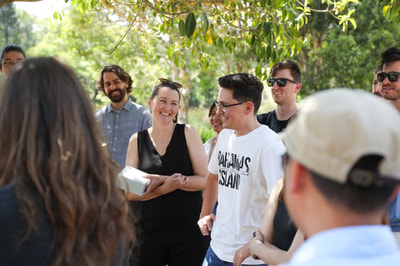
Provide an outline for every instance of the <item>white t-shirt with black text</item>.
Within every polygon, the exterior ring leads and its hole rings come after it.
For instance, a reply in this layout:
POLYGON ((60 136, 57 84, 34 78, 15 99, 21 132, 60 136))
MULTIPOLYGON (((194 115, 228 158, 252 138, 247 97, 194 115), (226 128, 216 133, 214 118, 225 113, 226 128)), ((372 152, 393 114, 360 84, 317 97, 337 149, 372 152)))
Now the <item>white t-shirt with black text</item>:
MULTIPOLYGON (((208 167, 209 173, 218 174, 218 206, 216 216, 211 235, 211 247, 217 256, 224 261, 233 262, 235 252, 249 241, 254 231, 260 228, 265 214, 269 195, 276 181, 283 176, 282 156, 285 152, 285 148, 278 135, 266 126, 262 125, 249 133, 238 137, 234 134, 234 130, 223 129, 220 133, 208 167)), ((263 264, 262 260, 256 260, 251 257, 245 260, 242 264, 263 264)))

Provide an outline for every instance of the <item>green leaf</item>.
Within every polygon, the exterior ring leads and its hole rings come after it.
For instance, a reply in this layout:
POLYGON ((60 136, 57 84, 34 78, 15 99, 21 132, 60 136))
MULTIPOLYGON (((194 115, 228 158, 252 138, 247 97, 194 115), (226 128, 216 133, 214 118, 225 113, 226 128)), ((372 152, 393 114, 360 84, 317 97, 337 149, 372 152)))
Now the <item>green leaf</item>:
POLYGON ((209 21, 207 17, 205 12, 203 10, 202 16, 204 23, 204 34, 208 31, 209 23, 209 21))
POLYGON ((194 14, 193 13, 189 13, 186 19, 185 26, 185 32, 187 37, 191 37, 193 35, 196 25, 196 19, 194 14))
POLYGON ((185 22, 183 20, 179 20, 179 30, 180 36, 185 36, 185 22))
POLYGON ((261 65, 259 64, 258 63, 255 69, 255 74, 256 76, 260 76, 261 74, 261 65))

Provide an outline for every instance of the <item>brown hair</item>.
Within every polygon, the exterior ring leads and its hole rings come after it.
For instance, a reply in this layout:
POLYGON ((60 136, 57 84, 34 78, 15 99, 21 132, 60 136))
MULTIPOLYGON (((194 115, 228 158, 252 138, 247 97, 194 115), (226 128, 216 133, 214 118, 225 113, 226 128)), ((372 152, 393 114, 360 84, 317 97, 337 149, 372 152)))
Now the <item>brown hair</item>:
POLYGON ((121 67, 117 65, 106 65, 102 70, 100 74, 99 80, 96 84, 96 86, 100 91, 104 92, 104 81, 103 74, 106 72, 111 72, 116 74, 120 80, 127 83, 128 84, 127 93, 131 93, 132 89, 132 84, 133 82, 131 76, 121 67))
MULTIPOLYGON (((152 92, 149 98, 151 100, 152 100, 158 95, 161 88, 164 87, 177 91, 179 96, 179 102, 181 99, 181 94, 179 89, 183 86, 182 85, 178 83, 165 79, 160 79, 160 83, 154 86, 152 90, 152 92)), ((173 120, 173 123, 177 123, 178 119, 179 112, 178 112, 173 120)))
POLYGON ((44 210, 49 217, 53 227, 53 247, 55 247, 55 265, 67 264, 82 265, 109 265, 116 257, 124 241, 129 241, 132 235, 128 218, 128 205, 116 184, 116 166, 112 162, 102 145, 103 141, 98 132, 100 131, 94 117, 90 102, 82 86, 71 69, 52 57, 28 58, 16 67, 14 72, 8 77, 0 93, 0 124, 3 134, 0 140, 0 186, 14 184, 20 210, 28 225, 28 235, 37 229, 36 213, 44 210), (37 203, 37 198, 43 205, 42 209, 37 203))

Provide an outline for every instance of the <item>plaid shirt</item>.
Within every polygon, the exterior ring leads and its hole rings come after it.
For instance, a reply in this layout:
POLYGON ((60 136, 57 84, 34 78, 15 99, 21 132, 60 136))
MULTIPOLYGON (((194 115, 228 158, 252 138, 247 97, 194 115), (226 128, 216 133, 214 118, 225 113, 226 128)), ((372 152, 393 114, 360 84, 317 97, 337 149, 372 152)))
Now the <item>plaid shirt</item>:
POLYGON ((135 133, 146 129, 150 127, 152 122, 151 115, 148 109, 138 104, 134 103, 128 98, 128 102, 118 111, 113 109, 111 103, 97 111, 95 115, 97 119, 101 123, 106 143, 111 157, 121 168, 122 170, 125 166, 126 155, 130 137, 135 133))

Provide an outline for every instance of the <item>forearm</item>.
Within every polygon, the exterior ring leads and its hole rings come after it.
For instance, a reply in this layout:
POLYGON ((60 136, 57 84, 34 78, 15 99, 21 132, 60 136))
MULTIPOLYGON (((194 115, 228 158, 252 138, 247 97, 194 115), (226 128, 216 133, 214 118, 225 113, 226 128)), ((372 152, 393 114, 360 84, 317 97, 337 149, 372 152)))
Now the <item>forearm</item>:
POLYGON ((292 254, 287 251, 280 249, 277 247, 268 243, 264 243, 258 240, 252 240, 254 241, 250 246, 250 250, 252 255, 257 257, 265 262, 269 265, 275 265, 288 262, 290 259, 292 254))
POLYGON ((143 201, 147 201, 158 197, 165 194, 165 190, 164 189, 162 186, 159 186, 151 191, 151 192, 146 193, 141 196, 128 192, 126 193, 126 197, 128 200, 143 201))
POLYGON ((181 188, 182 190, 187 191, 197 191, 204 190, 206 186, 207 180, 207 176, 193 175, 187 177, 189 182, 185 187, 181 188))
POLYGON ((201 209, 200 218, 201 218, 207 215, 211 214, 217 201, 218 195, 218 176, 210 173, 206 183, 206 187, 203 196, 202 211, 201 209))

